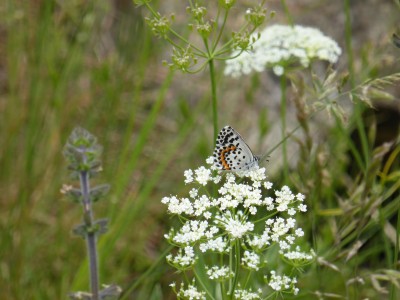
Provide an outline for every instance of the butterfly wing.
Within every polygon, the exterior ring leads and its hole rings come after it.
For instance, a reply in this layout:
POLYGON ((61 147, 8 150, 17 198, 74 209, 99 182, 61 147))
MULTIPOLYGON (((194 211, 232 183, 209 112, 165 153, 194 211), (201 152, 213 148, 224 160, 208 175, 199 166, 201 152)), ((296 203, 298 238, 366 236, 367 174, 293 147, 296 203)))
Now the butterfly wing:
POLYGON ((236 132, 233 128, 229 126, 224 126, 219 133, 217 138, 216 145, 213 155, 215 164, 218 169, 235 171, 242 170, 247 170, 251 168, 257 164, 258 158, 254 156, 249 146, 245 143, 240 134, 236 132))

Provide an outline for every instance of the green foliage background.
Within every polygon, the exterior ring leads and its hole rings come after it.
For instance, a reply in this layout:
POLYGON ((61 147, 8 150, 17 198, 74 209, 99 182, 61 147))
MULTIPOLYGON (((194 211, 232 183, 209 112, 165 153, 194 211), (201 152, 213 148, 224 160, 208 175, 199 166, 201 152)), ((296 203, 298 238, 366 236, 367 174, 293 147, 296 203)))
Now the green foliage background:
MULTIPOLYGON (((85 243, 71 235, 71 229, 80 222, 80 209, 59 193, 63 183, 70 183, 62 155, 62 147, 74 127, 81 126, 95 134, 103 146, 103 174, 95 182, 109 182, 112 188, 108 198, 95 207, 96 216, 110 218, 110 231, 99 240, 101 282, 115 283, 132 292, 127 299, 173 299, 168 284, 175 275, 162 256, 167 247, 163 235, 170 220, 160 202, 161 196, 185 192, 182 171, 201 165, 213 149, 209 86, 205 74, 185 75, 172 72, 161 64, 171 51, 168 45, 154 38, 144 22, 145 11, 128 1, 51 1, 6 1, 0 4, 0 287, 1 299, 66 299, 67 292, 88 289, 85 243)), ((334 294, 349 299, 395 297, 395 290, 389 282, 399 282, 396 249, 399 175, 398 170, 399 84, 387 87, 394 96, 392 100, 378 99, 374 110, 356 100, 346 123, 333 119, 326 122, 326 114, 317 120, 305 119, 311 130, 290 140, 288 146, 297 150, 291 155, 290 184, 307 195, 310 219, 301 220, 309 241, 321 258, 315 266, 307 270, 299 284, 304 299, 318 299, 317 292, 334 294), (359 140, 357 132, 365 130, 367 140, 359 140), (382 146, 382 141, 395 141, 391 147, 382 146), (356 278, 363 278, 364 284, 357 283, 356 278)), ((345 52, 338 67, 340 71, 350 70, 352 85, 398 72, 400 51, 390 43, 391 34, 398 29, 400 10, 397 1, 313 1, 288 3, 294 22, 317 27, 337 40, 345 52), (344 20, 351 20, 351 30, 346 32, 344 20)), ((222 77, 223 64, 219 64, 220 125, 231 124, 250 139, 253 148, 262 151, 279 143, 281 138, 273 133, 279 99, 279 85, 270 73, 257 74, 238 80, 222 77)), ((160 2, 161 7, 175 8, 177 24, 184 24, 184 8, 180 1, 160 2)), ((270 157, 271 178, 280 181, 279 149, 270 157)), ((277 11, 276 22, 285 23, 285 13, 279 2, 273 1, 266 6, 277 11)), ((297 126, 296 112, 302 111, 289 101, 294 111, 289 125, 297 126)), ((341 99, 342 103, 351 107, 351 101, 341 99)))

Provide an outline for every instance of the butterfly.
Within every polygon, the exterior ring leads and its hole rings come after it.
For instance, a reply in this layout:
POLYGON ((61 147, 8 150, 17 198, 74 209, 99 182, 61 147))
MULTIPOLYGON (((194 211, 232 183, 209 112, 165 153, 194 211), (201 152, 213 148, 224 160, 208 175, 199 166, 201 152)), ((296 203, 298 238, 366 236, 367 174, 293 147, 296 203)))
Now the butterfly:
POLYGON ((221 130, 218 135, 216 142, 216 146, 213 153, 214 164, 219 170, 232 171, 242 171, 249 170, 257 166, 260 159, 260 157, 254 155, 248 145, 244 141, 238 132, 236 132, 233 128, 229 126, 224 126, 221 130))

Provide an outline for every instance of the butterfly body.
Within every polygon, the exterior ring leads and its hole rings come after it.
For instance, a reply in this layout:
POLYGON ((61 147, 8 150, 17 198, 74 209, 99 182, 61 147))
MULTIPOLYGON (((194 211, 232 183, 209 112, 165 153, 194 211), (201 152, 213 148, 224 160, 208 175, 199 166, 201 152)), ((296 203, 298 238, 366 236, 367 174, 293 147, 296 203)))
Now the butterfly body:
POLYGON ((259 157, 254 155, 249 147, 244 141, 240 135, 233 128, 229 126, 225 126, 219 133, 217 138, 216 145, 213 155, 214 159, 214 163, 217 168, 221 170, 230 171, 242 171, 249 170, 257 166, 258 166, 259 157))

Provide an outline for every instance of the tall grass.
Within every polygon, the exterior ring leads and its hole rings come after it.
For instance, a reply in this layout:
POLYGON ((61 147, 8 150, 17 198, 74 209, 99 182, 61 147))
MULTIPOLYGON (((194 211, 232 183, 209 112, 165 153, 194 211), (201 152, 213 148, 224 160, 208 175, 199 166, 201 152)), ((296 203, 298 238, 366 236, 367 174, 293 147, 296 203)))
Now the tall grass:
MULTIPOLYGON (((129 3, 119 2, 123 7, 100 1, 10 1, 0 4, 0 66, 1 70, 0 95, 0 205, 0 288, 3 299, 65 299, 69 291, 88 289, 88 273, 84 246, 69 233, 80 218, 80 212, 59 193, 62 183, 67 181, 61 150, 72 128, 79 125, 93 132, 104 146, 104 172, 97 180, 111 183, 109 200, 100 205, 98 214, 110 218, 110 230, 100 239, 99 252, 101 281, 116 283, 126 289, 125 299, 172 299, 168 285, 172 272, 163 259, 167 247, 162 236, 170 221, 159 201, 162 196, 185 189, 181 184, 182 171, 202 163, 203 159, 211 153, 214 141, 208 81, 201 76, 188 78, 163 68, 160 63, 168 50, 161 41, 153 39, 143 20, 143 11, 129 3)), ((393 92, 397 96, 386 106, 380 106, 385 94, 374 93, 380 97, 376 110, 369 108, 360 89, 354 91, 355 110, 346 93, 340 94, 336 102, 346 108, 345 120, 328 116, 324 113, 312 114, 309 100, 318 98, 305 74, 295 74, 285 87, 288 97, 287 131, 300 126, 287 142, 287 150, 297 147, 295 155, 288 153, 288 171, 285 179, 307 195, 310 219, 300 220, 309 242, 318 253, 317 263, 305 272, 301 281, 302 300, 335 297, 346 299, 379 298, 397 299, 398 293, 399 173, 398 106, 393 105, 398 97, 396 77, 379 91, 393 92), (398 119, 377 113, 388 107, 398 119), (392 119, 395 125, 383 126, 392 119)), ((240 82, 220 77, 221 65, 215 64, 219 92, 222 96, 218 108, 220 122, 236 122, 235 127, 249 127, 249 144, 259 138, 260 147, 272 148, 283 140, 273 132, 279 112, 272 102, 261 103, 267 94, 278 103, 279 95, 273 93, 268 74, 259 74, 240 82)), ((341 62, 342 69, 350 69, 350 84, 342 87, 348 91, 366 81, 399 71, 398 50, 387 42, 383 48, 374 40, 363 50, 353 44, 357 37, 351 20, 352 8, 350 0, 341 11, 347 21, 346 33, 339 42, 347 48, 341 62)), ((272 152, 267 167, 273 170, 280 151, 272 152)), ((290 3, 286 3, 292 19, 297 16, 290 3)), ((284 178, 279 171, 270 174, 278 180, 284 178)), ((388 16, 387 32, 394 30, 388 16)), ((399 13, 393 2, 392 15, 399 13)), ((378 26, 371 21, 369 27, 378 26)))

